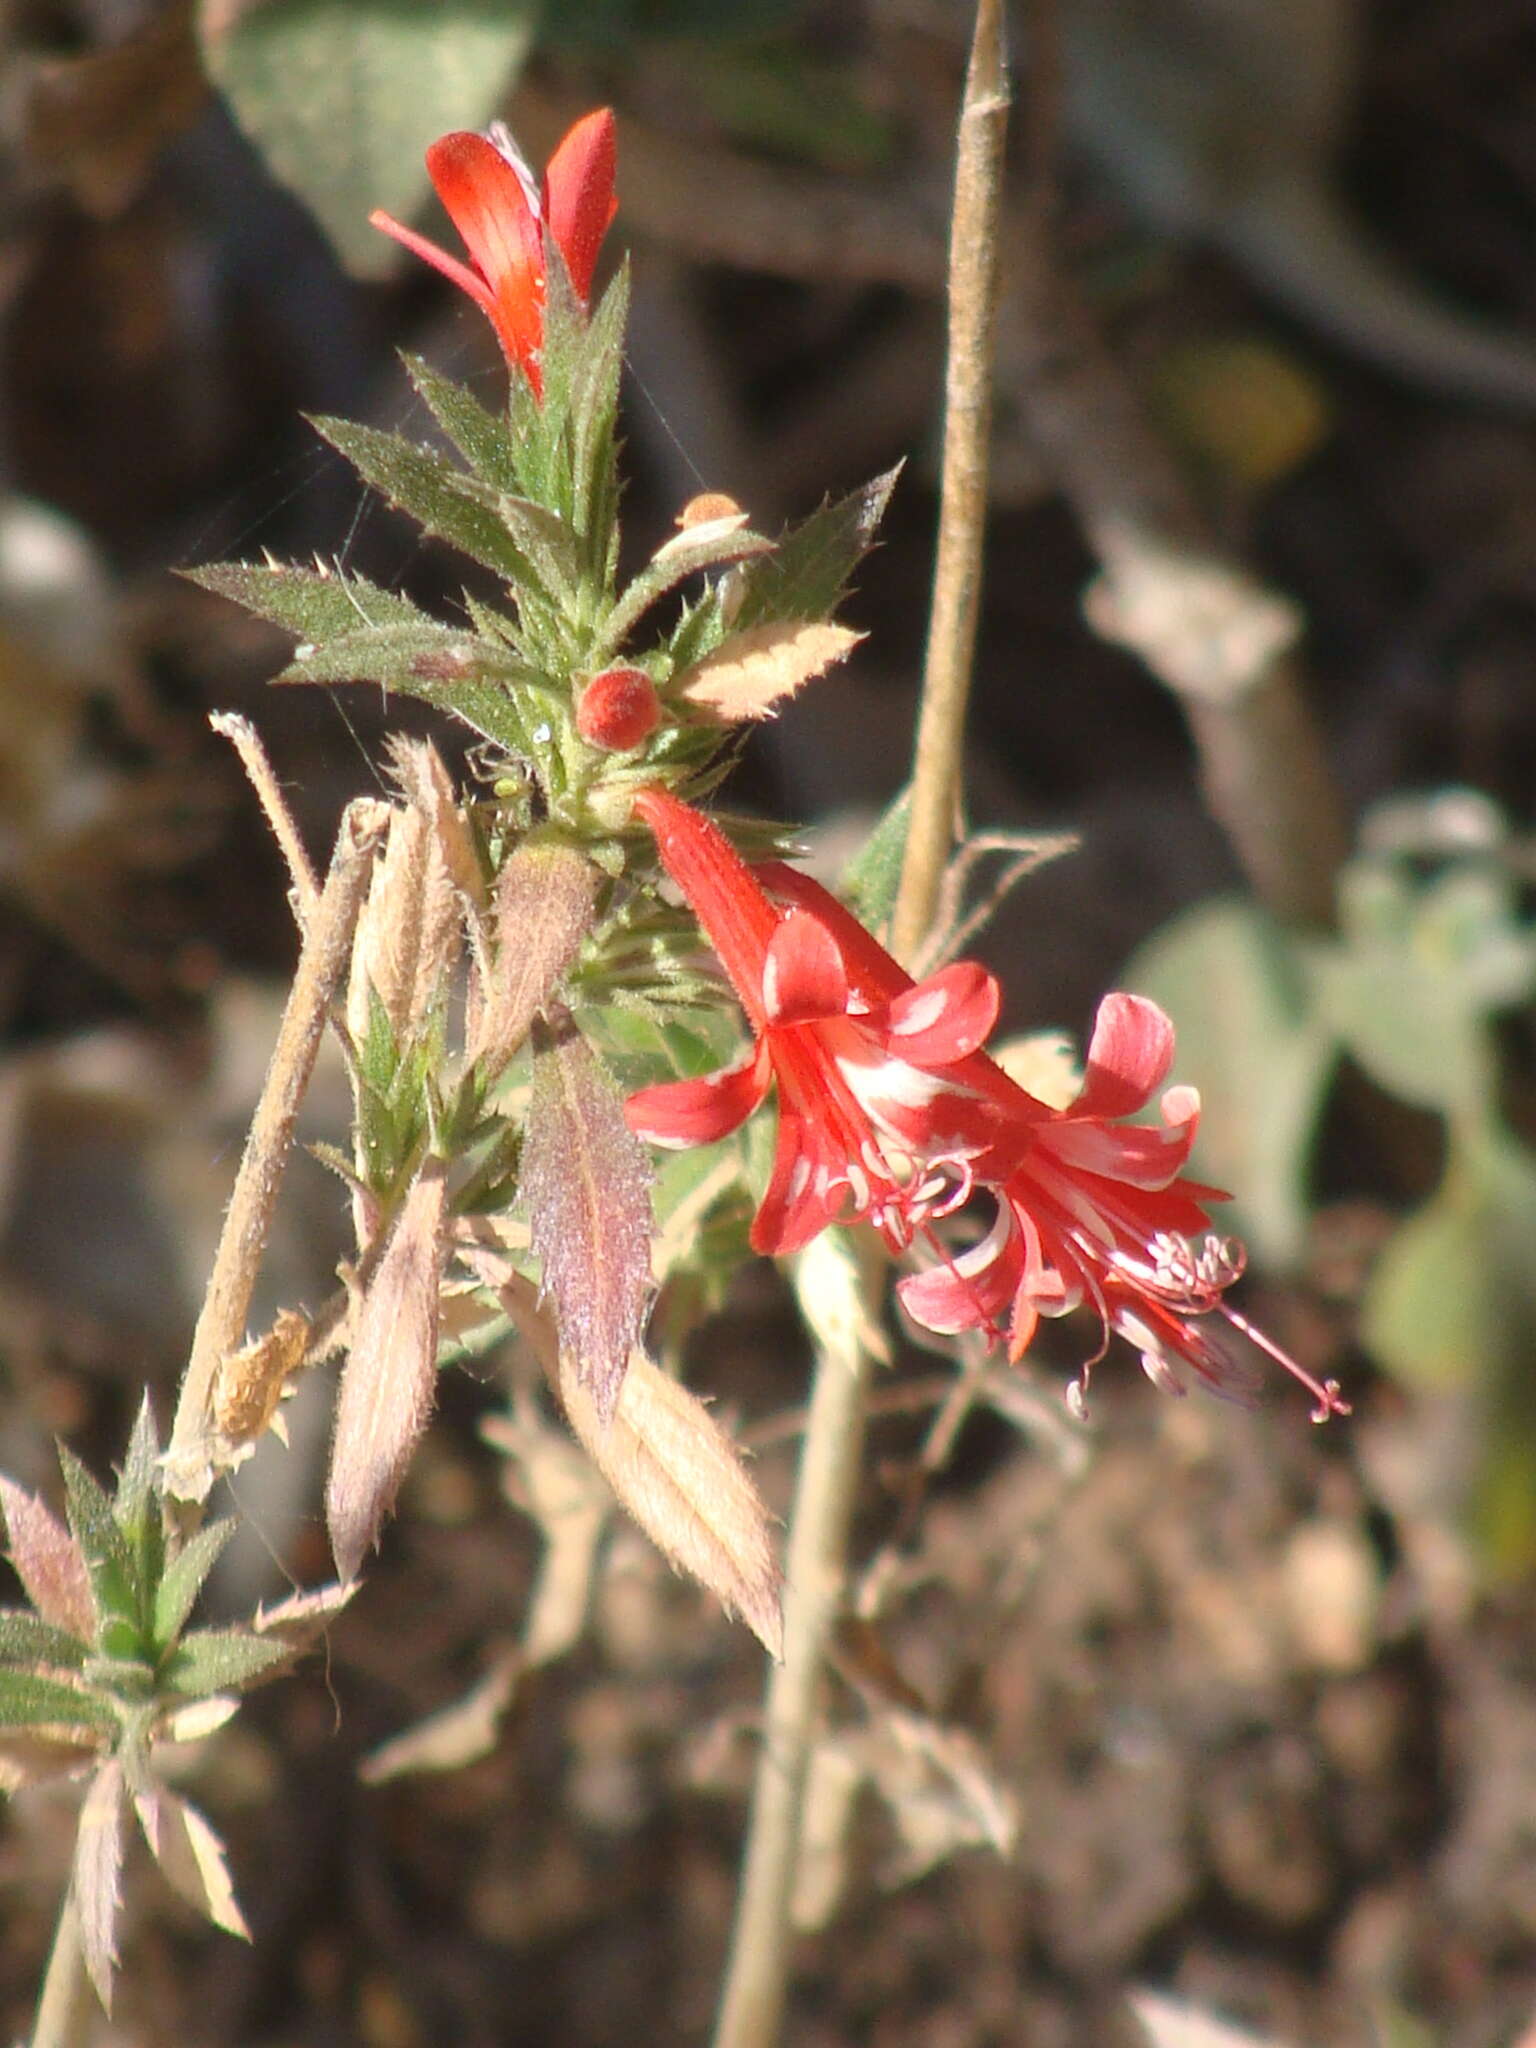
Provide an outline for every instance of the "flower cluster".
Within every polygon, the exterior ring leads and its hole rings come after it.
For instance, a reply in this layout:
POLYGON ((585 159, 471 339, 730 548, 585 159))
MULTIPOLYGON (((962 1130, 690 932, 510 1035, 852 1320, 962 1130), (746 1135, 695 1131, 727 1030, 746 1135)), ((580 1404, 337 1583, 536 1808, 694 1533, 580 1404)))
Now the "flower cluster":
MULTIPOLYGON (((1251 1326, 1224 1298, 1243 1268, 1241 1247, 1209 1234, 1208 1204, 1225 1196, 1183 1175, 1196 1134, 1200 1100, 1191 1087, 1163 1087, 1175 1052, 1172 1023, 1150 1000, 1114 993, 1101 1003, 1078 1096, 1066 1109, 1053 1109, 1017 1084, 982 1050, 1000 1007, 996 980, 974 963, 957 962, 916 983, 844 906, 810 878, 777 861, 748 868, 715 825, 677 797, 652 787, 634 799, 669 873, 698 917, 746 1012, 755 1040, 744 1060, 711 1076, 640 1089, 626 1104, 631 1129, 660 1146, 713 1142, 739 1127, 777 1084, 778 1126, 775 1166, 751 1234, 755 1250, 775 1254, 798 1250, 830 1223, 869 1220, 896 1253, 918 1248, 931 1261, 897 1290, 912 1320, 936 1333, 999 1332, 1016 1360, 1030 1343, 1040 1319, 1086 1305, 1109 1335, 1131 1341, 1156 1384, 1182 1392, 1185 1368, 1217 1391, 1244 1399, 1252 1390, 1253 1368, 1206 1317, 1236 1330, 1294 1374, 1313 1394, 1315 1421, 1346 1410, 1336 1382, 1316 1380, 1251 1326), (992 1203, 996 1220, 975 1245, 952 1255, 932 1226, 976 1197, 992 1203), (1160 1124, 1127 1123, 1161 1088, 1160 1124)), ((1088 1368, 1072 1390, 1081 1403, 1088 1368)))

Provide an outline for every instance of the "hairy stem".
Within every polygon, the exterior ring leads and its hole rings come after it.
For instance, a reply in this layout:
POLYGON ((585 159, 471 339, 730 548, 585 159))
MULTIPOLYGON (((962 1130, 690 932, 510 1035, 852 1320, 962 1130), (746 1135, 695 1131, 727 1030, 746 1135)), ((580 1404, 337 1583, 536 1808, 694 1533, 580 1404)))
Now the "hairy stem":
POLYGON ((251 1298, 298 1112, 313 1069, 330 1006, 349 962, 352 938, 384 822, 385 806, 359 800, 344 815, 331 870, 312 915, 260 1099, 251 1124, 192 1344, 165 1466, 171 1488, 182 1500, 203 1501, 217 1476, 209 1455, 209 1415, 217 1376, 224 1361, 242 1346, 251 1298))
POLYGON ((786 1561, 783 1661, 771 1671, 735 1925, 714 2048, 771 2048, 779 2037, 788 1984, 792 1927, 791 1908, 810 1758, 821 1717, 821 1689, 829 1642, 844 1600, 849 1535, 860 1470, 865 1402, 880 1265, 872 1258, 859 1259, 854 1238, 829 1231, 796 1261, 795 1286, 808 1321, 821 1329, 786 1561), (853 1293, 857 1312, 838 1317, 833 1304, 853 1293))
POLYGON ((960 122, 950 251, 945 430, 934 585, 917 734, 910 824, 892 934, 893 952, 910 962, 932 923, 960 812, 965 721, 979 611, 985 532, 1004 155, 1009 100, 1002 0, 979 0, 960 122))
MULTIPOLYGON (((743 1875, 714 2048, 771 2048, 779 2037, 789 1981, 793 1896, 810 1762, 820 1719, 823 1676, 848 1574, 848 1545, 861 1465, 868 1379, 882 1342, 877 1316, 880 1266, 843 1233, 826 1233, 796 1262, 795 1285, 804 1314, 820 1336, 786 1562, 784 1659, 770 1678, 743 1875)), ((945 444, 933 603, 916 752, 911 826, 894 918, 893 950, 913 958, 933 921, 959 806, 964 723, 977 621, 985 516, 1003 147, 1008 101, 1001 0, 978 0, 960 124, 951 245, 945 444)))
POLYGON ((77 2048, 83 2037, 91 1996, 85 1965, 78 1915, 72 1882, 66 1885, 36 2013, 30 2048, 77 2048))

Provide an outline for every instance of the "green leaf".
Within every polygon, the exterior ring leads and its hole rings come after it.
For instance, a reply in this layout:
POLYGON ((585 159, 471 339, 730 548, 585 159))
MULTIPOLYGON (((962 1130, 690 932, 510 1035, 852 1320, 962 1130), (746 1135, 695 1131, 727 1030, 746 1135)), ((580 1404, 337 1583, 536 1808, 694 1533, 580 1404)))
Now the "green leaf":
POLYGON ((515 495, 519 487, 506 415, 489 411, 464 387, 440 375, 429 363, 407 351, 400 357, 415 388, 445 434, 459 450, 470 470, 495 490, 515 495))
POLYGON ((310 422, 352 464, 364 481, 431 533, 497 573, 518 589, 529 587, 546 595, 533 567, 514 541, 499 513, 496 491, 457 467, 435 449, 419 446, 398 435, 358 423, 319 415, 310 422))
POLYGON ((1536 942, 1520 918, 1510 881, 1482 865, 1462 864, 1426 884, 1396 863, 1364 858, 1352 863, 1340 880, 1342 939, 1335 945, 1316 949, 1312 972, 1317 1003, 1352 1054, 1378 1084, 1416 1106, 1458 1115, 1480 1116, 1488 1106, 1495 1083, 1489 1028, 1489 1017, 1526 999, 1536 984, 1536 942))
POLYGON ((293 189, 315 213, 349 269, 364 277, 386 276, 400 259, 388 239, 367 224, 373 207, 409 220, 429 193, 422 155, 429 142, 450 129, 482 129, 501 107, 527 56, 542 7, 534 0, 345 0, 199 0, 198 27, 208 71, 278 179, 293 189))
POLYGON ((418 623, 361 628, 317 645, 309 643, 273 680, 279 683, 367 682, 420 699, 459 718, 511 752, 521 755, 532 753, 531 719, 520 706, 516 692, 532 682, 506 649, 465 629, 425 620, 418 623))
POLYGON ((0 1609, 0 1661, 11 1664, 48 1665, 74 1670, 83 1664, 89 1648, 79 1638, 43 1620, 30 1609, 0 1609))
POLYGON ((887 926, 893 913, 904 860, 911 813, 911 786, 902 790, 879 819, 840 877, 840 892, 863 924, 877 932, 887 926))
POLYGON ((176 1639, 211 1570, 237 1527, 232 1516, 208 1525, 190 1537, 170 1563, 155 1591, 151 1628, 156 1646, 162 1649, 176 1639))
POLYGON ((1328 1026, 1309 1007, 1303 965, 1283 933, 1261 909, 1238 898, 1207 903, 1173 921, 1136 954, 1125 970, 1124 985, 1158 1001, 1176 1024, 1176 1076, 1199 1087, 1204 1108, 1194 1159, 1195 1174, 1234 1193, 1234 1226, 1265 1264, 1279 1269, 1295 1263, 1302 1254, 1309 1210, 1306 1168, 1338 1052, 1328 1026))
POLYGON ((165 1540, 159 1481, 160 1446, 147 1392, 138 1410, 113 1503, 113 1514, 133 1554, 133 1580, 138 1590, 140 1616, 160 1579, 165 1557, 165 1540))
POLYGON ((563 1353, 574 1362, 579 1382, 590 1391, 601 1418, 612 1417, 633 1345, 639 1340, 651 1291, 651 1174, 646 1149, 626 1127, 619 1090, 566 1013, 552 1025, 535 1026, 532 1088, 525 1132, 521 1192, 529 1218, 532 1245, 542 1262, 542 1288, 553 1304, 563 1353))
POLYGON ((221 563, 182 572, 190 581, 239 604, 310 643, 323 643, 360 629, 436 623, 407 598, 337 570, 270 562, 263 564, 221 563))
POLYGON ((133 1552, 114 1514, 111 1500, 79 1459, 63 1444, 58 1447, 70 1525, 85 1559, 99 1622, 104 1632, 114 1624, 136 1636, 142 1622, 142 1591, 136 1573, 133 1552))
POLYGON ((731 625, 736 630, 783 619, 821 619, 834 609, 860 559, 868 551, 900 472, 899 466, 842 499, 826 505, 783 534, 775 552, 742 570, 743 595, 731 625))
POLYGON ((743 528, 729 534, 693 539, 686 530, 664 545, 627 586, 604 624, 593 656, 596 661, 606 660, 620 648, 641 617, 660 598, 695 574, 770 552, 774 544, 764 536, 743 528))
POLYGON ((114 1734, 121 1728, 120 1718, 110 1703, 66 1683, 33 1674, 0 1669, 0 1726, 15 1727, 46 1725, 89 1728, 114 1734))
POLYGON ((1378 1257, 1362 1304, 1362 1333, 1369 1348, 1389 1372, 1411 1384, 1435 1388, 1487 1387, 1529 1378, 1529 1357, 1536 1321, 1536 1156, 1497 1130, 1468 1139, 1453 1127, 1447 1170, 1435 1195, 1399 1227, 1378 1257))
POLYGON ((164 1669, 163 1684, 171 1691, 185 1698, 201 1698, 218 1692, 242 1690, 289 1658, 287 1647, 238 1630, 194 1630, 184 1636, 164 1669))

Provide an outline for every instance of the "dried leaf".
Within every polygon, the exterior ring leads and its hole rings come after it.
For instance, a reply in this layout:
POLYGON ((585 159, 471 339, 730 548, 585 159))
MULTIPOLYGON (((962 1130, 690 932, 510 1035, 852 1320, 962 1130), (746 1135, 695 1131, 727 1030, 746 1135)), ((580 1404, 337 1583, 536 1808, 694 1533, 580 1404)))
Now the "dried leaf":
POLYGON ((555 1320, 539 1302, 536 1289, 502 1254, 484 1247, 466 1247, 462 1256, 499 1298, 562 1401, 573 1430, 619 1500, 673 1564, 706 1585, 730 1612, 739 1613, 773 1657, 782 1655, 781 1579, 769 1532, 770 1518, 749 1478, 740 1452, 698 1399, 664 1373, 638 1347, 632 1355, 614 1414, 606 1423, 561 1354, 555 1320))
POLYGON ((458 897, 430 820, 413 805, 391 807, 387 840, 374 865, 367 897, 355 933, 345 1019, 354 1046, 367 1038, 372 1001, 381 1004, 398 1046, 408 1043, 441 996, 463 945, 458 897))
POLYGON ((369 1784, 419 1772, 459 1770, 488 1754, 498 1739, 503 1718, 514 1698, 525 1661, 520 1651, 508 1648, 495 1657, 486 1673, 463 1698, 375 1749, 359 1766, 359 1776, 369 1784))
POLYGON ((312 1335, 312 1324, 301 1311, 280 1309, 269 1330, 220 1362, 212 1397, 212 1416, 218 1440, 216 1460, 221 1470, 240 1464, 272 1423, 284 1398, 291 1392, 293 1377, 305 1362, 312 1335))
POLYGON ((442 1162, 429 1158, 414 1181, 356 1315, 350 1354, 342 1375, 327 1492, 327 1521, 340 1578, 354 1578, 390 1507, 435 1398, 439 1297, 446 1255, 446 1188, 442 1162))
POLYGON ((356 1589, 355 1583, 333 1584, 294 1595, 269 1608, 258 1606, 249 1624, 255 1633, 283 1642, 291 1654, 299 1654, 318 1639, 330 1622, 350 1601, 356 1589))
POLYGON ((577 955, 590 926, 601 874, 580 852, 559 842, 539 841, 521 844, 503 864, 494 891, 495 966, 469 1039, 469 1057, 486 1060, 494 1070, 504 1066, 525 1040, 538 1011, 548 1004, 577 955))
POLYGON ((718 1597, 729 1612, 739 1613, 773 1657, 782 1655, 781 1579, 769 1532, 770 1519, 749 1477, 740 1453, 698 1398, 666 1374, 638 1348, 632 1353, 613 1415, 605 1424, 591 1395, 561 1356, 559 1392, 572 1428, 622 1504, 675 1566, 697 1579, 718 1597))
POLYGON ((79 1813, 71 1884, 86 1968, 103 2008, 110 2012, 113 1974, 117 1960, 117 1921, 121 1898, 125 1791, 122 1765, 115 1757, 104 1761, 93 1777, 79 1813))
POLYGON ((451 779, 439 752, 430 741, 414 741, 396 734, 385 743, 391 772, 407 802, 429 821, 440 857, 462 899, 478 908, 484 905, 486 886, 474 840, 456 799, 451 779))
POLYGON ((236 1900, 222 1842, 208 1821, 194 1806, 166 1788, 154 1783, 135 1795, 134 1804, 143 1834, 160 1868, 174 1889, 217 1927, 248 1940, 251 1934, 236 1900))
POLYGON ((534 1250, 542 1262, 542 1291, 552 1300, 562 1348, 577 1382, 590 1393, 600 1421, 612 1416, 631 1350, 638 1342, 651 1292, 651 1170, 644 1145, 627 1129, 619 1090, 567 1015, 561 1013, 552 1025, 535 1026, 533 1080, 526 1133, 521 1184, 534 1250))
POLYGON ((772 717, 782 701, 846 656, 865 635, 834 623, 785 621, 765 623, 734 634, 690 670, 676 684, 676 695, 728 723, 772 717))
POLYGON ((38 1498, 0 1474, 0 1507, 4 1514, 10 1558, 30 1602, 45 1621, 85 1641, 94 1640, 96 1624, 86 1561, 73 1534, 38 1498))

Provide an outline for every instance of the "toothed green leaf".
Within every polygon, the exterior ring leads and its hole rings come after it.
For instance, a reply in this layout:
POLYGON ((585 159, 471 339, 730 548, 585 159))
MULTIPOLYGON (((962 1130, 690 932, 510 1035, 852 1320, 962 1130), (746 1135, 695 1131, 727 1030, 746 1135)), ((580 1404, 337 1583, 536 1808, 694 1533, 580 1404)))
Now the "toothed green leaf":
POLYGON ((28 1609, 0 1609, 0 1661, 15 1665, 48 1665, 69 1669, 77 1668, 84 1662, 88 1646, 62 1628, 55 1627, 28 1609))
POLYGON ((173 1641, 183 1626, 209 1574, 237 1527, 232 1517, 208 1525, 192 1536, 169 1564, 155 1592, 152 1621, 154 1640, 161 1647, 173 1641))
POLYGON ((434 622, 408 599, 337 569, 270 562, 263 564, 226 563, 213 564, 182 572, 189 581, 237 603, 308 642, 323 643, 360 629, 410 625, 431 626, 434 622))
POLYGON ((239 1630, 195 1630, 184 1636, 164 1668, 163 1685, 185 1698, 202 1698, 216 1693, 243 1689, 289 1658, 286 1648, 239 1630))

